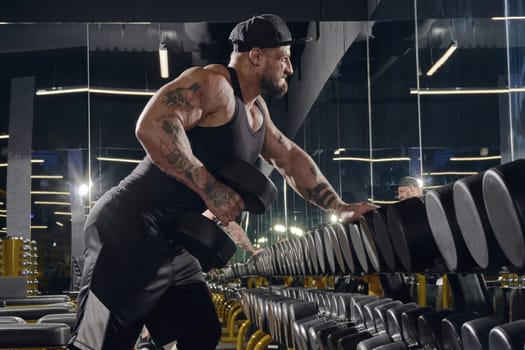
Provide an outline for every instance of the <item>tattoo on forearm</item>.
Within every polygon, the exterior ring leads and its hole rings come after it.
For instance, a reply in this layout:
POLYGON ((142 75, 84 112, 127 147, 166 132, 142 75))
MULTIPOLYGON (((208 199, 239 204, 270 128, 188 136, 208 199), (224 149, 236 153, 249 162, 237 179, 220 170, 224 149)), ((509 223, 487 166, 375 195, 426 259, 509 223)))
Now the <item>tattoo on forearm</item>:
POLYGON ((323 183, 319 183, 315 188, 311 189, 307 189, 308 197, 313 201, 317 203, 321 192, 322 191, 327 187, 327 184, 323 183))
POLYGON ((207 194, 208 198, 210 198, 214 206, 218 207, 226 204, 230 202, 231 198, 231 197, 220 188, 219 188, 215 185, 211 183, 207 183, 205 187, 205 191, 207 194))
POLYGON ((188 180, 195 183, 199 181, 199 170, 192 165, 189 159, 185 153, 176 148, 170 147, 164 143, 161 143, 161 147, 162 151, 166 158, 167 162, 171 167, 181 171, 188 180))
POLYGON ((325 206, 323 207, 327 208, 330 208, 331 203, 336 199, 336 197, 334 193, 333 196, 329 198, 326 202, 325 206))
POLYGON ((315 188, 307 190, 308 195, 308 199, 324 208, 329 208, 329 205, 336 199, 336 195, 330 188, 327 183, 319 183, 315 188))
POLYGON ((194 107, 190 101, 198 91, 201 87, 200 83, 196 82, 186 88, 178 87, 174 89, 170 89, 166 91, 163 97, 162 103, 168 106, 183 108, 187 110, 192 110, 194 107), (189 91, 191 93, 187 98, 186 95, 189 91))

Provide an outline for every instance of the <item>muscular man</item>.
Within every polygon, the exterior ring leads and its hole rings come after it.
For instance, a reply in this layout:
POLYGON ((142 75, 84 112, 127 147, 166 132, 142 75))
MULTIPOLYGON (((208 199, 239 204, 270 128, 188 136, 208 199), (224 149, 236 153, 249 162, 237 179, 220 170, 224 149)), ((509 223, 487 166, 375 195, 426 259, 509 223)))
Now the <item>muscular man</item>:
POLYGON ((162 345, 176 339, 179 350, 210 350, 216 347, 221 331, 198 261, 178 245, 169 228, 188 211, 201 212, 208 210, 223 224, 228 225, 246 208, 239 195, 212 175, 225 164, 235 159, 254 163, 260 155, 273 164, 295 191, 314 204, 347 220, 355 219, 376 207, 365 203, 348 204, 339 197, 310 157, 276 128, 271 119, 262 94, 281 96, 287 92, 287 78, 293 74, 290 58, 290 46, 309 39, 293 40, 284 20, 274 15, 263 15, 251 18, 238 24, 229 35, 234 48, 228 67, 217 65, 190 68, 158 91, 147 104, 137 123, 136 134, 147 154, 143 161, 117 186, 106 193, 92 209, 85 226, 85 257, 84 278, 79 298, 78 322, 69 348, 86 350, 101 349, 109 350, 131 349, 143 325, 147 327, 156 343, 162 345))

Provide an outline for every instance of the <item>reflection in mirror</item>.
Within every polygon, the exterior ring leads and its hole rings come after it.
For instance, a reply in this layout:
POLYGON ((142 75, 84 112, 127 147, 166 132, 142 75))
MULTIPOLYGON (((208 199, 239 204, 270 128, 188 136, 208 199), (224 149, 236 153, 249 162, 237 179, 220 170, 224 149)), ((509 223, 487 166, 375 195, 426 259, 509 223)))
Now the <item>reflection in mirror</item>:
POLYGON ((371 113, 370 117, 371 129, 371 153, 373 161, 371 165, 373 177, 373 201, 379 205, 388 204, 396 200, 396 192, 391 187, 403 176, 420 176, 420 138, 417 99, 408 93, 410 87, 416 85, 416 45, 414 37, 414 19, 409 7, 403 15, 398 14, 399 19, 382 20, 371 23, 371 31, 372 35, 369 41, 369 76, 371 113))
POLYGON ((421 122, 424 185, 428 188, 437 187, 466 176, 475 174, 499 163, 501 158, 500 145, 500 124, 508 115, 507 47, 505 22, 491 19, 498 13, 486 14, 481 18, 466 14, 460 18, 455 18, 453 14, 444 13, 438 18, 422 19, 417 22, 419 89, 415 86, 411 86, 411 94, 418 96, 421 122))
POLYGON ((525 157, 525 89, 525 64, 524 60, 525 54, 525 9, 521 0, 506 0, 508 17, 503 20, 508 29, 508 44, 509 86, 512 90, 510 94, 509 108, 510 112, 509 123, 502 123, 502 129, 508 125, 508 132, 511 136, 509 142, 502 142, 502 150, 503 162, 505 162, 525 157))

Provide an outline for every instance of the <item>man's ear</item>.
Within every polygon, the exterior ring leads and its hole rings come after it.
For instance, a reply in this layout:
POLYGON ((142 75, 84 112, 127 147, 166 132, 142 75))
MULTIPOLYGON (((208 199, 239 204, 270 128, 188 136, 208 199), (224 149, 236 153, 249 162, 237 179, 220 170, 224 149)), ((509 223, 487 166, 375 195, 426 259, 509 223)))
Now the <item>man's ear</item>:
POLYGON ((257 47, 253 48, 249 51, 249 60, 252 65, 257 67, 258 66, 261 64, 262 55, 263 53, 261 49, 257 47))

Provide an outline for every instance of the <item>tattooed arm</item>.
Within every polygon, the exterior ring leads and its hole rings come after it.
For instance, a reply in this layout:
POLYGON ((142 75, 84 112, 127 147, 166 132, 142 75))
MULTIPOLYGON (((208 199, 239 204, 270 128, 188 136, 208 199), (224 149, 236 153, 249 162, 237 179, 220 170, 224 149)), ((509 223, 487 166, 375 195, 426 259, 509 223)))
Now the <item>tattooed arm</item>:
POLYGON ((233 109, 230 114, 228 109, 235 108, 227 102, 231 100, 227 84, 222 77, 201 68, 194 68, 185 72, 178 78, 164 86, 151 98, 138 120, 136 128, 136 135, 150 158, 161 170, 177 179, 202 197, 210 211, 214 213, 221 222, 226 223, 234 220, 244 208, 244 204, 238 194, 214 178, 197 158, 193 154, 190 143, 186 134, 186 130, 203 123, 223 123, 225 120, 215 120, 214 116, 233 115, 233 109), (213 91, 213 97, 208 97, 207 91, 213 91))
POLYGON ((297 193, 310 202, 327 211, 332 212, 340 217, 343 221, 355 220, 365 212, 376 209, 376 206, 366 203, 353 203, 349 204, 343 201, 327 180, 313 160, 309 155, 292 141, 283 135, 276 127, 270 119, 267 109, 264 114, 267 122, 267 128, 262 155, 266 160, 271 162, 287 181, 288 185, 292 187, 297 193))

